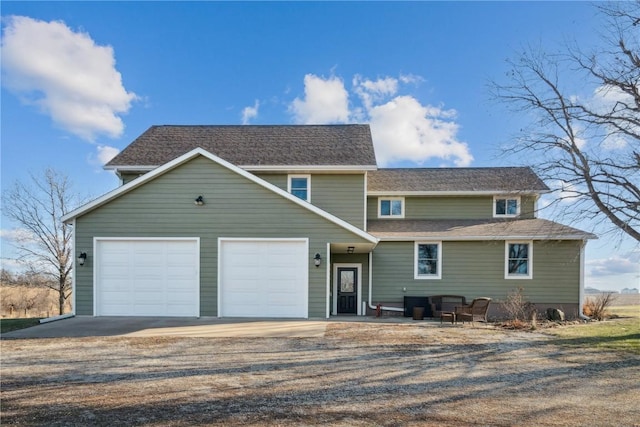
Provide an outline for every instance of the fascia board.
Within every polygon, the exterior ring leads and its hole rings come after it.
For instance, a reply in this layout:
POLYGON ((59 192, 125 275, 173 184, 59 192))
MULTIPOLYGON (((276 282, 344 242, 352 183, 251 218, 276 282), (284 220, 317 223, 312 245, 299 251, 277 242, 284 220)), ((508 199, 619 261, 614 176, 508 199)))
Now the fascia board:
POLYGON ((597 236, 590 234, 572 234, 570 235, 552 235, 546 236, 534 235, 536 236, 528 235, 483 236, 454 236, 456 237, 436 235, 422 236, 418 235, 414 236, 392 236, 378 237, 379 241, 383 242, 386 241, 412 241, 430 239, 428 240, 445 241, 490 241, 513 240, 535 240, 539 241, 544 240, 577 240, 598 239, 597 236))
POLYGON ((238 174, 263 187, 309 210, 372 243, 377 244, 379 240, 370 234, 319 208, 294 196, 278 187, 216 156, 201 148, 197 148, 153 170, 139 178, 128 183, 116 189, 73 211, 62 217, 62 221, 66 222, 90 211, 144 184, 158 176, 163 174, 200 155, 238 174))
POLYGON ((373 165, 364 165, 366 166, 358 165, 241 165, 240 168, 250 171, 264 171, 285 172, 294 171, 329 172, 362 172, 366 171, 377 170, 377 167, 373 165))
POLYGON ((377 190, 375 191, 370 191, 366 194, 369 196, 457 196, 502 195, 514 195, 537 194, 542 194, 549 193, 551 190, 521 190, 515 191, 493 190, 471 191, 403 191, 399 190, 395 191, 383 191, 377 190))
POLYGON ((150 171, 157 168, 159 166, 155 165, 140 165, 118 166, 108 166, 107 165, 103 166, 104 171, 105 170, 124 171, 150 171))

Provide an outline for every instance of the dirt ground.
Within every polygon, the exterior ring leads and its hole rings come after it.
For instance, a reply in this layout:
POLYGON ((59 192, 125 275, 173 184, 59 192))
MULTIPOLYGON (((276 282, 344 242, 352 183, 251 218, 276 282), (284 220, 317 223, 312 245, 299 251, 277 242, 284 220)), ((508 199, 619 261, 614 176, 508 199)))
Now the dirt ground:
POLYGON ((559 339, 537 332, 507 331, 486 326, 462 327, 416 324, 377 324, 373 322, 330 322, 323 338, 192 338, 164 337, 136 338, 116 337, 61 339, 1 340, 1 425, 52 426, 75 425, 179 426, 196 425, 290 426, 295 425, 365 426, 476 426, 640 426, 640 357, 630 354, 576 348, 559 339))

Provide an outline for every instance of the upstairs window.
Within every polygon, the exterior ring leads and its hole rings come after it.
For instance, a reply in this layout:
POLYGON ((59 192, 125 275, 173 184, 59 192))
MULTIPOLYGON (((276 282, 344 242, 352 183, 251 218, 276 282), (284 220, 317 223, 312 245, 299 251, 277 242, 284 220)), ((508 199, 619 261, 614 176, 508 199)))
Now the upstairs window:
POLYGON ((532 241, 521 242, 507 241, 505 249, 505 279, 532 279, 532 241))
POLYGON ((378 198, 378 218, 404 218, 404 198, 378 198))
POLYGON ((310 175, 289 175, 288 182, 288 191, 293 195, 305 201, 310 202, 310 175))
POLYGON ((517 217, 520 213, 520 197, 505 197, 495 196, 494 199, 494 217, 517 217))
POLYGON ((441 279, 441 263, 442 259, 441 250, 441 242, 416 242, 415 247, 415 279, 441 279))

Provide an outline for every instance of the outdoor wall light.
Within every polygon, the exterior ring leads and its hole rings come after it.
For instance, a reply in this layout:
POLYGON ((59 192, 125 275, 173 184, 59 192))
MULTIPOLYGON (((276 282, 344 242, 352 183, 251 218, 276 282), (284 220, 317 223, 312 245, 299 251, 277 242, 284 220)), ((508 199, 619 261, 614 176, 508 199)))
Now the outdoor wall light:
POLYGON ((194 201, 195 205, 200 206, 204 205, 205 203, 202 195, 198 196, 194 201))
POLYGON ((349 254, 353 254, 355 249, 355 247, 353 246, 349 246, 347 249, 347 253, 349 254))
POLYGON ((314 263, 316 267, 319 267, 321 264, 321 255, 318 253, 316 253, 314 259, 314 263))
POLYGON ((86 252, 81 252, 79 256, 78 257, 78 263, 81 267, 82 266, 84 265, 87 258, 87 256, 86 252))

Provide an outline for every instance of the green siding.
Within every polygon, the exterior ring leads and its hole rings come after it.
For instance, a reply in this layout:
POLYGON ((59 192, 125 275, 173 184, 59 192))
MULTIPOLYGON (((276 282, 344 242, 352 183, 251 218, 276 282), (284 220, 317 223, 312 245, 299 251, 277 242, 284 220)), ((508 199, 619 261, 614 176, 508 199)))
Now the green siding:
POLYGON ((310 258, 317 252, 326 260, 327 242, 360 243, 362 238, 290 201, 203 157, 198 157, 170 171, 76 219, 76 248, 89 254, 85 266, 76 269, 76 312, 80 315, 93 315, 93 237, 200 237, 201 251, 200 270, 200 316, 217 316, 217 261, 218 237, 286 238, 305 237, 309 239, 309 317, 324 317, 326 313, 326 281, 324 268, 315 268, 310 258), (193 201, 199 195, 203 195, 206 205, 197 207, 193 201))
MULTIPOLYGON (((311 203, 320 208, 360 228, 364 228, 365 174, 311 174, 311 203)), ((288 190, 288 174, 272 174, 262 173, 256 175, 268 182, 286 191, 288 190)))
MULTIPOLYGON (((405 197, 405 219, 484 219, 493 217, 493 196, 488 196, 427 196, 405 197)), ((521 196, 521 213, 520 218, 526 219, 535 217, 535 198, 532 196, 521 196)), ((367 198, 367 215, 369 219, 378 219, 378 196, 372 196, 367 198)))
POLYGON ((505 241, 464 242, 444 242, 442 244, 442 279, 414 279, 414 242, 381 242, 373 252, 373 302, 402 302, 404 295, 425 296, 443 294, 463 295, 469 299, 477 297, 489 297, 495 300, 505 300, 509 292, 522 286, 529 301, 542 304, 547 303, 577 303, 579 299, 580 281, 580 253, 581 241, 533 241, 533 279, 504 279, 505 241), (406 293, 402 291, 403 286, 407 288, 406 293))

